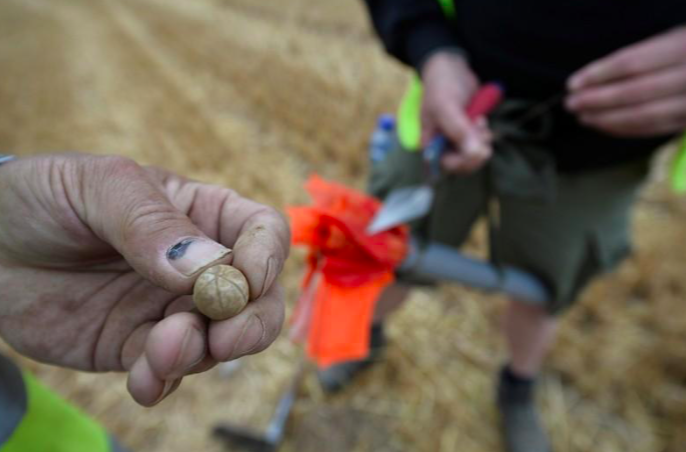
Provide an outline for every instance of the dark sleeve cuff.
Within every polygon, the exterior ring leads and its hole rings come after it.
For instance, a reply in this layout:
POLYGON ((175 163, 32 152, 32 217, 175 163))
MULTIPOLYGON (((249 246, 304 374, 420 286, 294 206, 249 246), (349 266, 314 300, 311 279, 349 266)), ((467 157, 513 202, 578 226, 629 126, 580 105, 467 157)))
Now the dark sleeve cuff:
POLYGON ((429 56, 440 49, 444 49, 467 56, 461 49, 459 41, 447 22, 442 20, 425 20, 411 24, 406 27, 405 50, 406 62, 419 72, 423 64, 429 56))

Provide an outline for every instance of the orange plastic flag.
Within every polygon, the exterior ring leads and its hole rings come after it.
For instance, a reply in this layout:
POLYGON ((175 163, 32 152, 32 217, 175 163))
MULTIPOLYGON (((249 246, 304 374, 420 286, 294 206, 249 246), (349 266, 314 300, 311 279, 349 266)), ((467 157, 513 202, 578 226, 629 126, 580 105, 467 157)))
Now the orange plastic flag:
POLYGON ((305 185, 313 200, 313 206, 289 208, 294 244, 307 246, 309 250, 308 268, 303 281, 303 291, 292 319, 292 334, 294 338, 307 341, 307 353, 321 368, 345 360, 364 358, 368 353, 368 336, 376 300, 385 287, 394 281, 394 270, 406 255, 409 238, 408 230, 404 226, 370 236, 365 231, 381 204, 378 200, 342 185, 328 182, 317 176, 312 176, 305 185))

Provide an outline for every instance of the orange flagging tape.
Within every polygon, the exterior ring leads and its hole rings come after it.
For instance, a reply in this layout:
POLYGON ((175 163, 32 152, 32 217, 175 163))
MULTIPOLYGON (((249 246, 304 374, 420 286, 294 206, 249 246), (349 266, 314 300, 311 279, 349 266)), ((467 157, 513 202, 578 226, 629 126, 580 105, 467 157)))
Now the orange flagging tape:
POLYGON ((368 353, 368 335, 376 301, 383 289, 394 281, 394 270, 406 255, 409 241, 409 230, 404 226, 370 236, 366 232, 366 228, 382 204, 374 198, 339 184, 328 182, 315 175, 308 180, 306 188, 313 200, 312 205, 288 208, 294 244, 308 247, 308 264, 302 287, 302 292, 292 319, 292 336, 297 340, 306 340, 308 356, 321 368, 341 361, 364 358, 368 353))

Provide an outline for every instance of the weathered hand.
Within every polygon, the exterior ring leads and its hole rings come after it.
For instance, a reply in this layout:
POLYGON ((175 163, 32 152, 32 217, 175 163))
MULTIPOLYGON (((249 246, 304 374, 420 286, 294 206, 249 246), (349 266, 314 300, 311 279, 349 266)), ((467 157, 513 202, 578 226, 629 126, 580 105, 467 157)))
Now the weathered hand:
POLYGON ((422 68, 422 77, 424 90, 421 117, 422 127, 422 145, 426 146, 436 134, 444 134, 455 148, 445 154, 442 161, 443 166, 448 172, 465 173, 474 171, 481 167, 491 156, 490 134, 483 117, 473 123, 465 114, 465 107, 478 89, 479 82, 462 56, 451 52, 437 52, 429 58, 422 68))
POLYGON ((566 101, 567 108, 578 115, 581 122, 614 135, 629 137, 645 137, 682 132, 686 127, 686 25, 620 50, 583 68, 572 76, 569 81, 570 94, 566 101))
POLYGON ((134 399, 144 405, 154 405, 177 387, 183 376, 207 370, 216 363, 263 350, 278 336, 284 316, 283 295, 276 281, 289 250, 289 231, 286 222, 275 210, 241 197, 229 189, 190 181, 158 169, 144 168, 125 158, 68 154, 16 160, 0 166, 0 335, 19 352, 40 361, 87 371, 129 371, 128 388, 134 399), (247 275, 251 292, 251 301, 239 316, 215 323, 192 311, 191 288, 200 271, 216 263, 230 263, 247 275), (233 248, 232 254, 223 245, 233 248))

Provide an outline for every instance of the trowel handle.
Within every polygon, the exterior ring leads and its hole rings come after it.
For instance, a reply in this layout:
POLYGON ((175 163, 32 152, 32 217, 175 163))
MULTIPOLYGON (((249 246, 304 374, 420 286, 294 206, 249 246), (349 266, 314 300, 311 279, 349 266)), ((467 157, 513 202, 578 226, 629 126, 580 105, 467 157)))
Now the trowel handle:
POLYGON ((427 166, 429 173, 429 181, 435 181, 440 177, 441 171, 440 163, 443 155, 447 148, 447 140, 444 136, 440 135, 433 139, 425 148, 423 152, 423 159, 427 166))
POLYGON ((490 82, 483 85, 472 98, 466 109, 466 113, 469 119, 473 121, 478 118, 489 114, 501 101, 503 97, 504 90, 501 84, 496 82, 490 82))

